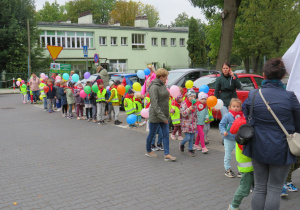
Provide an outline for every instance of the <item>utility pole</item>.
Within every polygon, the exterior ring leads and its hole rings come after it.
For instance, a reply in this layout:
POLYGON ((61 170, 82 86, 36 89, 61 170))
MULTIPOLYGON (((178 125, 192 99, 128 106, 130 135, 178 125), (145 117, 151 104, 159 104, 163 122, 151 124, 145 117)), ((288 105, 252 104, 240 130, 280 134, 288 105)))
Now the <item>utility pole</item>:
POLYGON ((30 79, 31 71, 31 54, 30 50, 31 52, 30 47, 31 49, 30 44, 30 30, 29 23, 29 19, 27 19, 27 24, 28 38, 28 76, 30 79))

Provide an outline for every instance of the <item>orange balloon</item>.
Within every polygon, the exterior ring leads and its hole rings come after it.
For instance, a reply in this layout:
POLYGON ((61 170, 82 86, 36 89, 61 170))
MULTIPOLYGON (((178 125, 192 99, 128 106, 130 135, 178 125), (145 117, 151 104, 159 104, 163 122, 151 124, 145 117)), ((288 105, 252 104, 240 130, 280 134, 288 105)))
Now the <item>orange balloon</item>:
POLYGON ((124 95, 126 91, 125 87, 122 85, 118 85, 117 90, 120 95, 124 95))
POLYGON ((217 103, 218 101, 216 97, 214 96, 210 96, 207 98, 207 102, 206 102, 208 107, 214 107, 217 103))
POLYGON ((49 90, 49 87, 48 86, 44 86, 44 90, 46 94, 49 90))

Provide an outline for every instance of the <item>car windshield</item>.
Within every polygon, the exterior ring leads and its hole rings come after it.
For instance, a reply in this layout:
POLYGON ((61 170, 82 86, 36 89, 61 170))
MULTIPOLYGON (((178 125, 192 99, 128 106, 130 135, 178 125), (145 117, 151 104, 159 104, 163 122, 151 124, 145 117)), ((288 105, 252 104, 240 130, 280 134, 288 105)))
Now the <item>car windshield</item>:
POLYGON ((170 86, 174 84, 177 80, 177 79, 185 74, 185 72, 175 72, 169 71, 168 80, 168 81, 167 85, 170 86))
POLYGON ((195 82, 194 80, 194 85, 196 88, 200 88, 203 85, 208 85, 210 89, 214 89, 215 87, 215 82, 217 78, 218 77, 212 77, 206 76, 208 77, 202 77, 198 79, 195 82))
POLYGON ((119 80, 121 83, 122 81, 122 76, 118 75, 112 75, 111 74, 110 81, 114 81, 119 80))

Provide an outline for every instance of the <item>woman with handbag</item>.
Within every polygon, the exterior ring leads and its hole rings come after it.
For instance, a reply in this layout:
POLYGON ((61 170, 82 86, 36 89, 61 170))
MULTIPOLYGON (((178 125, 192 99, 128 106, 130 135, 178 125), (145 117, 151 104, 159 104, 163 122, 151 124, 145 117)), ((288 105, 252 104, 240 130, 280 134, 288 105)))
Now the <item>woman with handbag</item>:
MULTIPOLYGON (((290 151, 287 140, 287 136, 274 117, 274 113, 290 135, 296 132, 300 132, 300 128, 299 123, 295 123, 300 117, 300 104, 294 92, 286 91, 283 86, 281 79, 285 76, 286 72, 284 64, 280 58, 271 59, 264 65, 263 72, 264 80, 261 87, 261 93, 256 95, 253 107, 252 119, 249 120, 254 129, 254 134, 251 141, 244 147, 243 154, 252 158, 255 182, 255 186, 252 198, 252 209, 259 210, 280 210, 280 197, 281 191, 290 169, 291 165, 296 162, 296 157, 290 151), (274 112, 272 115, 271 108, 274 112), (271 107, 268 110, 267 106, 271 107)), ((252 99, 257 89, 249 92, 248 98, 243 104, 243 111, 247 119, 250 111, 252 99)))

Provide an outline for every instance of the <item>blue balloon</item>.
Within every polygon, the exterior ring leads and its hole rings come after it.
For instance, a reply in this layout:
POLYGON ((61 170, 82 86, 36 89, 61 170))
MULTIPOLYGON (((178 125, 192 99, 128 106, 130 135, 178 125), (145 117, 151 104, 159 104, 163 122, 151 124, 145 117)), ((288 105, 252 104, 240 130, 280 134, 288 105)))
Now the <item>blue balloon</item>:
POLYGON ((72 77, 72 79, 75 83, 79 81, 79 75, 77 74, 73 74, 72 77))
POLYGON ((143 70, 139 70, 137 73, 137 76, 141 79, 145 79, 145 74, 143 70))
POLYGON ((65 73, 63 75, 63 79, 65 80, 69 80, 69 74, 65 73))
POLYGON ((209 86, 207 85, 203 85, 199 88, 199 92, 201 92, 208 93, 209 91, 209 86))
POLYGON ((150 75, 151 72, 149 68, 145 68, 147 69, 144 69, 144 73, 146 76, 150 75))
POLYGON ((136 122, 137 118, 138 117, 134 114, 130 114, 127 118, 126 120, 128 124, 134 124, 136 122))

